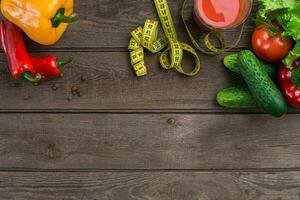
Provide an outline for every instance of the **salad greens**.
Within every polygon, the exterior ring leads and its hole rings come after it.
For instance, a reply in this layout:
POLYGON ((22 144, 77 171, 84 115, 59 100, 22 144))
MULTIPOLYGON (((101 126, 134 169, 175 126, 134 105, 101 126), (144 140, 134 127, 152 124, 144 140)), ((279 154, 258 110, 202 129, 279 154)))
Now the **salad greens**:
POLYGON ((258 0, 259 4, 259 9, 257 13, 257 21, 264 21, 266 22, 275 21, 281 25, 285 31, 283 32, 282 37, 285 38, 292 38, 295 40, 296 44, 293 50, 289 54, 282 62, 289 67, 291 67, 292 63, 300 57, 300 0, 258 0))

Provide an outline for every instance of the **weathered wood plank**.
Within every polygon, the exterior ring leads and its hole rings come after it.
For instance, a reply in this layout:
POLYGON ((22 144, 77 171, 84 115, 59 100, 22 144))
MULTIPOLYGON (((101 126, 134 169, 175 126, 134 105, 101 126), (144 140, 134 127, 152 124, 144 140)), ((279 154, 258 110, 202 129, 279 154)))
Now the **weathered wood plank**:
MULTIPOLYGON (((222 56, 202 58, 202 69, 200 74, 193 78, 187 78, 174 71, 165 72, 158 64, 159 56, 147 54, 146 60, 149 70, 149 75, 140 79, 135 76, 129 60, 129 54, 125 52, 93 52, 71 53, 63 52, 55 54, 62 58, 73 58, 73 63, 63 69, 64 74, 63 78, 48 82, 44 82, 40 85, 35 87, 25 81, 21 82, 16 85, 17 81, 13 80, 9 73, 5 73, 0 75, 0 88, 1 92, 0 105, 0 110, 35 110, 64 109, 62 110, 89 109, 103 110, 112 109, 132 109, 136 110, 141 109, 196 109, 201 110, 222 109, 217 106, 215 102, 215 96, 217 91, 222 88, 233 84, 237 82, 233 76, 227 72, 221 64, 222 56), (71 93, 71 88, 74 86, 78 87, 83 94, 82 98, 76 97, 71 101, 67 100, 71 93), (52 86, 59 83, 59 90, 52 90, 52 86), (82 75, 88 80, 84 82, 80 81, 82 75), (28 101, 23 99, 29 95, 28 101)), ((2 54, 0 64, 4 70, 7 64, 2 54)), ((188 62, 188 66, 193 65, 188 62)))
MULTIPOLYGON (((10 76, 8 72, 0 74, 0 88, 1 92, 0 105, 0 111, 31 111, 35 110, 44 111, 82 111, 86 110, 101 111, 132 110, 137 111, 146 110, 150 111, 155 110, 182 111, 187 110, 192 112, 262 112, 259 110, 240 110, 224 109, 218 106, 215 99, 217 91, 225 87, 232 86, 240 84, 241 80, 226 70, 222 63, 223 55, 212 57, 205 57, 201 56, 202 68, 199 74, 192 78, 185 77, 172 70, 167 72, 162 69, 159 64, 159 56, 150 54, 146 54, 146 61, 149 71, 148 76, 141 78, 136 77, 130 64, 128 52, 61 52, 56 54, 62 58, 73 58, 73 64, 66 66, 63 70, 64 74, 63 78, 47 82, 43 82, 41 85, 34 87, 29 83, 23 80, 19 83, 10 76), (78 87, 83 94, 82 98, 75 95, 72 101, 68 101, 73 86, 78 87), (54 84, 59 84, 59 88, 56 90, 51 89, 54 84), (88 80, 83 82, 80 80, 83 75, 88 80)), ((6 67, 6 62, 2 54, 0 57, 0 65, 4 71, 6 67)), ((187 59, 186 66, 192 66, 191 60, 187 59)), ((289 110, 295 113, 299 112, 298 108, 289 110)))
POLYGON ((69 200, 130 200, 134 199, 145 200, 180 200, 184 199, 195 200, 203 199, 208 200, 247 200, 251 199, 260 200, 272 200, 276 199, 287 200, 299 200, 300 180, 300 172, 212 172, 170 172, 166 173, 158 172, 97 172, 90 173, 78 172, 57 172, 53 173, 41 172, 32 173, 10 172, 0 172, 0 199, 11 200, 15 199, 22 200, 56 200, 60 199, 69 200))
MULTIPOLYGON (((139 0, 138 2, 135 0, 126 0, 116 2, 108 0, 82 0, 75 2, 76 6, 75 11, 79 13, 80 19, 76 25, 71 25, 66 33, 60 41, 55 45, 47 48, 65 48, 71 49, 78 48, 126 48, 130 37, 130 32, 138 26, 143 26, 144 21, 147 19, 158 19, 152 0, 139 0)), ((177 31, 181 40, 188 41, 179 15, 180 7, 180 1, 174 0, 168 0, 177 31)), ((252 29, 251 22, 253 18, 250 18, 247 23, 245 35, 240 43, 239 47, 247 47, 249 43, 250 30, 252 29)), ((192 24, 194 23, 191 16, 193 0, 190 0, 186 9, 187 21, 192 24)), ((233 30, 229 31, 228 38, 229 42, 232 42, 238 30, 233 30)), ((201 36, 199 29, 193 25, 193 29, 197 37, 201 36)), ((43 49, 48 47, 43 46, 33 45, 38 49, 43 49)))
POLYGON ((137 114, 0 114, 0 169, 81 169, 232 169, 267 168, 300 168, 300 154, 299 115, 289 115, 281 119, 277 119, 264 115, 218 114, 137 114))

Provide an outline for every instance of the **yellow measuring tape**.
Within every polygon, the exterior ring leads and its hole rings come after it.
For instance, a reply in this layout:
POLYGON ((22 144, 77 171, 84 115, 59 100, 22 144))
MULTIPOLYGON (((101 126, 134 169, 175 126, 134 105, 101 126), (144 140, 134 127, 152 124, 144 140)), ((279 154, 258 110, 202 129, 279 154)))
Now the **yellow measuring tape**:
MULTIPOLYGON (((139 27, 130 33, 132 37, 130 40, 128 48, 130 50, 131 64, 135 71, 137 76, 143 76, 147 74, 147 68, 144 61, 144 49, 146 49, 153 53, 157 53, 164 49, 160 56, 160 63, 163 68, 167 70, 170 69, 174 69, 180 73, 189 76, 194 76, 199 72, 201 64, 198 56, 194 48, 185 43, 178 41, 174 25, 168 5, 166 0, 153 0, 165 34, 163 37, 158 37, 158 22, 154 20, 146 20, 143 28, 139 27), (183 54, 184 50, 193 56, 195 63, 194 69, 189 72, 184 71, 181 64, 182 64, 183 54)), ((201 48, 194 38, 183 18, 183 11, 187 0, 185 0, 183 4, 181 13, 184 24, 191 41, 196 49, 206 54, 215 55, 230 49, 226 48, 227 41, 223 33, 214 31, 206 35, 204 39, 205 44, 210 51, 210 53, 201 48), (210 36, 215 36, 220 42, 222 48, 216 48, 209 40, 210 36)), ((242 29, 240 35, 232 48, 238 44, 242 33, 242 29)))

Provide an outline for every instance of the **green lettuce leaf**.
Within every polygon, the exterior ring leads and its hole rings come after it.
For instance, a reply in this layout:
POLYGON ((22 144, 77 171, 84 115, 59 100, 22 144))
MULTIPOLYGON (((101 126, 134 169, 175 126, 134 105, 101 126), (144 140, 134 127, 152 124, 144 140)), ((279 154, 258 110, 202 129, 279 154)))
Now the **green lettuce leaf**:
POLYGON ((298 41, 295 46, 293 50, 291 51, 290 52, 288 56, 283 60, 283 63, 287 66, 289 67, 287 68, 291 68, 294 61, 300 58, 300 41, 298 41))
POLYGON ((285 30, 282 35, 283 38, 287 38, 292 37, 296 42, 296 44, 294 48, 289 54, 283 61, 283 62, 287 67, 291 68, 294 61, 300 58, 300 2, 297 2, 294 6, 290 8, 287 12, 279 16, 277 21, 284 29, 285 30))
POLYGON ((258 0, 259 4, 259 9, 257 13, 257 18, 264 20, 273 20, 279 15, 295 5, 300 0, 258 0))
POLYGON ((278 19, 279 24, 284 28, 285 32, 283 33, 283 37, 286 38, 291 37, 296 41, 300 40, 300 2, 296 4, 291 8, 287 12, 279 16, 278 19))

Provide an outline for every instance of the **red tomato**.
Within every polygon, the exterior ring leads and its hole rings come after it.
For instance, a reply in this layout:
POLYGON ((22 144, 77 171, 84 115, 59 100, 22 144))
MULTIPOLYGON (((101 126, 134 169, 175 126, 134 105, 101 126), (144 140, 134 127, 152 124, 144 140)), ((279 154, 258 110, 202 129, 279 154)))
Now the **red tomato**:
POLYGON ((281 60, 286 57, 293 47, 293 40, 291 39, 284 40, 281 36, 283 31, 282 28, 275 24, 274 23, 272 28, 275 28, 277 31, 276 35, 272 36, 270 31, 268 30, 269 26, 264 24, 257 26, 252 36, 252 47, 257 56, 264 60, 271 62, 276 62, 281 60))

